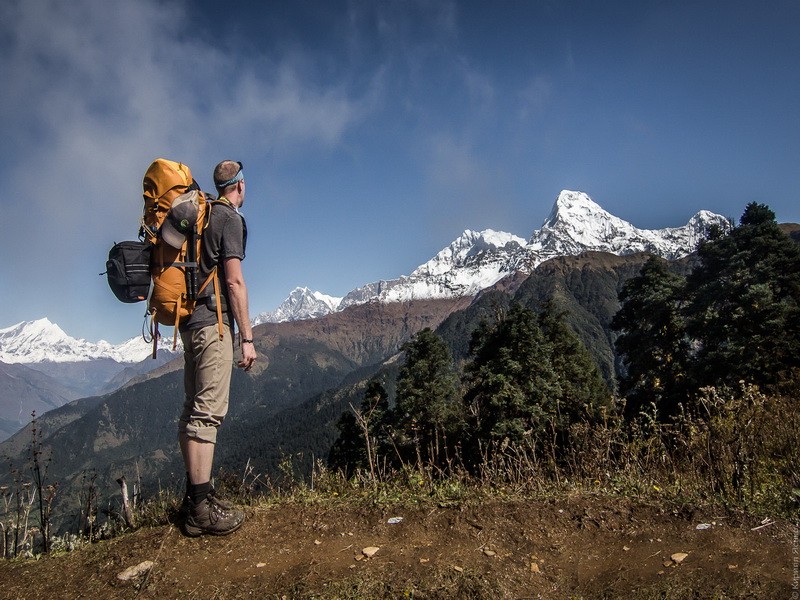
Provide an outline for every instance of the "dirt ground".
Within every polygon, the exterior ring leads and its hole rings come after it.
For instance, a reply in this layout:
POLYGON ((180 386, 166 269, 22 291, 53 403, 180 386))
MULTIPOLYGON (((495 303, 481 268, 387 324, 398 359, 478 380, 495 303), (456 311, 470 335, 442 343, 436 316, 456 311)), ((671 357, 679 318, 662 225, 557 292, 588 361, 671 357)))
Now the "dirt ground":
POLYGON ((248 510, 248 519, 239 531, 227 537, 187 539, 173 526, 144 529, 64 555, 0 563, 0 598, 155 598, 471 598, 797 598, 797 525, 691 509, 668 510, 645 502, 604 497, 578 496, 554 501, 493 501, 479 505, 406 508, 287 504, 248 510), (123 582, 117 575, 148 560, 153 567, 123 582))

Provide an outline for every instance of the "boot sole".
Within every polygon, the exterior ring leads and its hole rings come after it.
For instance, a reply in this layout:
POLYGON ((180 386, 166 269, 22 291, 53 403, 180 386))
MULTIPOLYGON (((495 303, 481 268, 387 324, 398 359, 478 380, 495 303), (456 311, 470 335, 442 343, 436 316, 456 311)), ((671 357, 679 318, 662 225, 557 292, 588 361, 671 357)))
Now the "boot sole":
POLYGON ((230 529, 222 531, 223 530, 215 530, 205 529, 184 523, 182 530, 187 537, 198 537, 205 534, 207 535, 224 536, 232 533, 236 531, 240 528, 244 521, 243 519, 235 526, 230 529))

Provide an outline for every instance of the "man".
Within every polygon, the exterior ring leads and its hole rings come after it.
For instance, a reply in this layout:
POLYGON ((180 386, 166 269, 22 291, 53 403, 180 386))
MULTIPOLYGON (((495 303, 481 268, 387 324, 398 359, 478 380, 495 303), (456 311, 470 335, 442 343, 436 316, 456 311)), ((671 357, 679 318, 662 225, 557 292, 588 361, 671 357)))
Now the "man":
POLYGON ((225 535, 239 529, 244 519, 244 513, 217 498, 211 482, 213 460, 218 428, 227 414, 234 352, 233 324, 238 326, 242 356, 237 365, 249 372, 256 358, 249 315, 247 290, 240 263, 244 260, 247 233, 245 222, 238 210, 245 201, 245 182, 241 162, 223 161, 214 169, 214 182, 220 199, 212 205, 208 225, 203 233, 202 255, 200 259, 200 281, 204 281, 216 266, 221 298, 216 297, 212 285, 208 285, 199 298, 195 310, 179 327, 185 353, 185 401, 179 424, 179 442, 187 473, 186 517, 183 526, 184 534, 193 537, 204 534, 225 535), (216 303, 222 303, 223 335, 219 333, 216 303))

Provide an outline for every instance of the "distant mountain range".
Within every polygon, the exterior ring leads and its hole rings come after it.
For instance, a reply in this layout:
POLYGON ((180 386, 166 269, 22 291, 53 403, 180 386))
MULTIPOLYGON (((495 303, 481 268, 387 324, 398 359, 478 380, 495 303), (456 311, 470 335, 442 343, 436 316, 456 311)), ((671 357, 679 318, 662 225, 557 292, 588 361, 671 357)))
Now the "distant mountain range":
POLYGON ((588 251, 606 252, 619 255, 647 252, 672 261, 692 253, 710 226, 718 226, 724 230, 730 227, 729 219, 707 211, 699 211, 682 227, 651 230, 640 229, 625 221, 606 212, 585 193, 565 190, 559 194, 548 218, 527 240, 512 234, 488 229, 478 232, 467 230, 428 262, 420 266, 409 275, 371 283, 353 290, 341 299, 304 288, 296 288, 276 310, 259 314, 254 320, 255 324, 315 318, 358 304, 374 301, 389 303, 423 299, 453 298, 473 295, 513 273, 529 273, 546 260, 560 256, 573 256, 588 251))
MULTIPOLYGON (((691 254, 710 226, 730 227, 727 218, 707 211, 699 211, 682 227, 651 230, 640 229, 606 212, 585 193, 565 190, 560 193, 547 220, 526 240, 513 234, 488 229, 478 232, 467 230, 430 260, 408 275, 367 284, 353 290, 343 297, 336 297, 298 286, 276 310, 261 313, 253 319, 254 325, 317 318, 359 304, 375 301, 387 303, 414 300, 455 298, 473 295, 513 273, 530 273, 543 262, 556 256, 574 256, 588 250, 623 255, 646 252, 672 260, 691 254)), ((71 337, 45 317, 36 321, 22 322, 0 330, 0 361, 9 364, 70 363, 107 359, 120 364, 140 363, 151 355, 152 347, 139 336, 116 346, 102 340, 96 343, 71 337)), ((159 352, 171 351, 172 336, 167 335, 161 342, 159 352)))
MULTIPOLYGON (((103 340, 96 342, 73 338, 46 317, 34 321, 22 322, 0 330, 0 361, 9 364, 64 363, 84 362, 105 359, 123 364, 138 363, 152 355, 152 345, 139 336, 117 345, 113 345, 103 340)), ((159 344, 159 352, 166 351, 171 352, 172 336, 162 339, 159 344)))
POLYGON ((29 422, 33 411, 38 415, 78 398, 93 396, 113 391, 134 378, 150 371, 175 358, 178 354, 171 352, 171 339, 161 341, 157 360, 151 360, 152 345, 145 343, 141 336, 115 346, 103 340, 96 343, 73 338, 46 318, 24 322, 0 329, 0 442, 29 422))
MULTIPOLYGON (((527 240, 512 234, 488 229, 479 232, 468 230, 411 274, 371 283, 355 289, 341 298, 299 287, 275 310, 256 315, 254 325, 316 319, 357 306, 376 302, 386 304, 431 300, 451 300, 473 296, 512 275, 529 275, 546 260, 556 257, 573 256, 589 251, 626 255, 647 251, 672 260, 691 254, 710 226, 729 227, 728 219, 710 212, 700 211, 683 227, 652 230, 639 229, 605 211, 584 193, 564 190, 560 193, 547 219, 527 240)), ((152 348, 139 336, 116 346, 102 340, 96 343, 72 337, 46 318, 0 328, 0 362, 10 366, 0 372, 0 441, 26 423, 32 410, 40 412, 77 398, 107 393, 175 358, 171 350, 172 335, 161 340, 158 361, 150 360, 152 348)))

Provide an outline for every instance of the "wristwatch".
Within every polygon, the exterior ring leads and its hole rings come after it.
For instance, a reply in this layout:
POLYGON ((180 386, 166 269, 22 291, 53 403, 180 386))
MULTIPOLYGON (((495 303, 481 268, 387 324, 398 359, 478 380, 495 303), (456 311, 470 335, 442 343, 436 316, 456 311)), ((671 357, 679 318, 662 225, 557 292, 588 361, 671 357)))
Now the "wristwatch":
POLYGON ((254 343, 254 340, 252 339, 248 339, 242 338, 241 341, 242 344, 249 343, 254 343))

